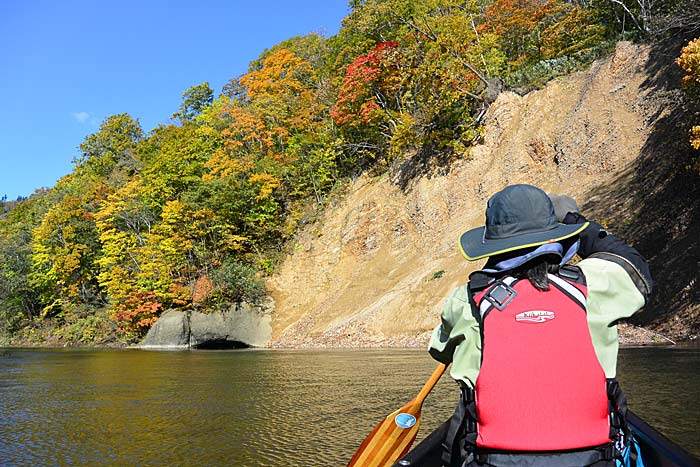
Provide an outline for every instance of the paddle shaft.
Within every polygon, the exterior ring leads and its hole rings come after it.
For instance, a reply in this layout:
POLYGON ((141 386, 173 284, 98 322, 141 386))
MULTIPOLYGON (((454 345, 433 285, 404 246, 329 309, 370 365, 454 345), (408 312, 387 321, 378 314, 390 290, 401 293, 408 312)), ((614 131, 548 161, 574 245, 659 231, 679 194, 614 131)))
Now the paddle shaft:
POLYGON ((440 363, 426 383, 419 393, 415 399, 415 403, 421 406, 427 396, 432 390, 441 377, 444 373, 447 367, 445 364, 440 363))
POLYGON ((369 434, 350 461, 347 467, 382 467, 390 465, 408 451, 416 436, 420 423, 420 412, 424 401, 446 369, 446 365, 440 364, 433 373, 415 398, 398 410, 387 417, 369 434), (414 425, 400 426, 396 419, 398 415, 413 417, 414 425))

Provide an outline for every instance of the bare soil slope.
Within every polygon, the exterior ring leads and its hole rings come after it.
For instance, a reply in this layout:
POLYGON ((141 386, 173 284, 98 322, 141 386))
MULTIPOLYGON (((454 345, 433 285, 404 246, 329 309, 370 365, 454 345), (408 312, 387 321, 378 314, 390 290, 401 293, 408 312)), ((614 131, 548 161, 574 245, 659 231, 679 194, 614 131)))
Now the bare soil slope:
POLYGON ((651 260, 660 292, 642 316, 641 324, 662 330, 666 335, 689 338, 699 333, 697 278, 700 255, 698 244, 698 178, 685 169, 691 155, 686 136, 688 118, 678 86, 680 76, 672 62, 681 45, 655 47, 621 43, 609 58, 595 62, 588 70, 555 80, 542 89, 522 96, 509 92, 502 93, 488 111, 483 143, 450 165, 448 173, 417 176, 406 185, 394 183, 401 174, 358 178, 341 202, 327 209, 322 219, 300 232, 289 255, 268 285, 274 298, 273 346, 425 346, 430 331, 438 321, 442 299, 482 263, 468 264, 460 254, 456 243, 462 231, 482 224, 486 200, 493 193, 510 183, 530 183, 549 191, 575 196, 584 211, 636 246, 651 260))

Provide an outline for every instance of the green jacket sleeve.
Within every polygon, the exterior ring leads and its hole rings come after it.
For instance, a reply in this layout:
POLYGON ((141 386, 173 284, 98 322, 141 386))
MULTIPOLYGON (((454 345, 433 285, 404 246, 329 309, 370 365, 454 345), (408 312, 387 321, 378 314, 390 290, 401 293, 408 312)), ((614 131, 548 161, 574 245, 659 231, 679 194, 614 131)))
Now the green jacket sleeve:
POLYGON ((470 300, 467 286, 463 285, 455 290, 444 302, 440 324, 433 330, 429 346, 429 354, 438 361, 447 364, 452 364, 450 374, 455 380, 461 380, 473 386, 480 367, 481 355, 481 338, 479 326, 470 300))
POLYGON ((620 264, 592 256, 577 263, 586 277, 588 290, 587 305, 587 317, 592 340, 599 360, 608 378, 615 377, 618 349, 617 321, 631 316, 643 307, 645 303, 645 297, 625 269, 620 264))

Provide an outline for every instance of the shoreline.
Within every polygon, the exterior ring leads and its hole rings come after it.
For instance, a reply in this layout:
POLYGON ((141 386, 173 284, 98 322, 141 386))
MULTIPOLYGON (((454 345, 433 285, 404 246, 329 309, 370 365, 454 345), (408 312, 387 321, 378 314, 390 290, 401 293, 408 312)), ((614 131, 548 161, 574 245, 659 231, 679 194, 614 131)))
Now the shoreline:
MULTIPOLYGON (((330 338, 330 336, 308 337, 294 341, 288 340, 280 342, 274 340, 262 347, 250 347, 246 349, 263 350, 357 350, 382 349, 426 350, 430 333, 429 331, 420 335, 379 338, 375 336, 347 336, 342 339, 330 338)), ((693 341, 675 341, 655 331, 621 322, 618 326, 620 348, 641 347, 680 347, 700 345, 700 343, 693 341)), ((49 342, 38 343, 4 341, 0 343, 0 349, 88 349, 174 350, 164 348, 160 349, 154 348, 145 349, 136 344, 124 344, 116 342, 97 344, 49 342)))

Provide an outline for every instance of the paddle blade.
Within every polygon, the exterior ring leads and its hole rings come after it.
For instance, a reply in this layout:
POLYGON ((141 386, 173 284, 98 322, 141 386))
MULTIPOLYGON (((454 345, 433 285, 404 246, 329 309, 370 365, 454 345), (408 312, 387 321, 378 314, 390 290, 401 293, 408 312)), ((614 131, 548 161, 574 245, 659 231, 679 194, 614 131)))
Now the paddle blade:
POLYGON ((368 436, 350 461, 347 467, 390 467, 401 457, 408 452, 417 435, 420 424, 420 411, 422 406, 413 400, 400 409, 386 417, 368 436))

